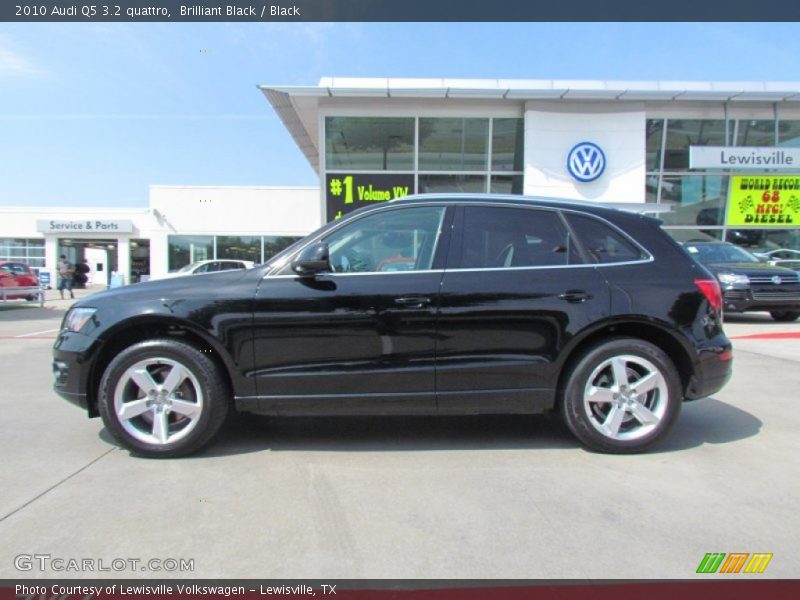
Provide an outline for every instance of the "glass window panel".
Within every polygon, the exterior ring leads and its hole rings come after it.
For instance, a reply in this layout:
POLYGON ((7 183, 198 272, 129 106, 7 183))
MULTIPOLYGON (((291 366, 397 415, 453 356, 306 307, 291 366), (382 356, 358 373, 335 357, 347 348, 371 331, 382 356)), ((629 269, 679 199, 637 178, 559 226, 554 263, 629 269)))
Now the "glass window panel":
POLYGON ((431 267, 445 209, 444 207, 416 207, 386 211, 359 219, 334 232, 323 240, 329 245, 331 266, 335 272, 386 272, 427 270, 431 267))
POLYGON ((668 176, 664 175, 662 183, 660 204, 670 204, 671 211, 658 214, 666 225, 722 225, 725 202, 727 195, 728 178, 724 176, 691 175, 683 176, 668 176))
POLYGON ((793 260, 798 262, 784 265, 793 268, 800 262, 800 252, 800 229, 771 230, 761 229, 729 229, 726 233, 726 240, 761 254, 769 253, 770 260, 793 260))
POLYGON ((168 236, 168 271, 174 271, 194 262, 213 258, 213 236, 168 236))
POLYGON ((665 228, 665 231, 676 241, 680 243, 689 242, 708 241, 721 240, 723 231, 722 229, 679 229, 665 228))
POLYGON ((800 120, 781 120, 778 124, 778 144, 782 146, 795 147, 800 147, 800 120))
POLYGON ((376 117, 326 117, 326 166, 328 170, 344 169, 351 170, 414 170, 414 118, 376 117))
POLYGON ((524 167, 523 162, 523 119, 515 118, 494 118, 492 126, 492 171, 522 171, 524 167))
POLYGON ((552 211, 500 207, 470 206, 465 209, 464 230, 470 234, 463 237, 460 268, 501 268, 566 265, 580 262, 566 229, 558 214, 552 211))
POLYGON ((493 193, 510 194, 523 194, 523 175, 493 175, 491 178, 491 187, 490 191, 493 193))
POLYGON ((217 236, 216 241, 216 258, 221 259, 234 259, 250 261, 256 263, 261 263, 261 236, 217 236))
POLYGON ((738 126, 736 146, 775 146, 775 124, 774 120, 738 120, 738 126))
POLYGON ((660 169, 661 153, 663 134, 664 119, 648 119, 646 123, 646 167, 647 171, 654 171, 660 169))
POLYGON ((689 149, 690 145, 705 146, 725 146, 725 120, 689 120, 667 119, 667 131, 664 170, 687 170, 689 166, 689 149))
POLYGON ((488 163, 488 119, 432 118, 419 118, 419 170, 486 171, 488 163))
POLYGON ((613 228, 597 219, 572 213, 566 213, 566 217, 582 246, 594 261, 601 263, 614 263, 640 260, 646 258, 642 250, 613 228))
POLYGON ((303 238, 288 236, 263 236, 264 258, 265 262, 297 241, 303 238))
POLYGON ((657 201, 657 196, 659 180, 659 176, 656 174, 646 175, 646 195, 645 200, 649 203, 657 201))
POLYGON ((487 177, 480 175, 419 175, 418 182, 419 193, 437 193, 462 192, 485 193, 486 189, 487 177))

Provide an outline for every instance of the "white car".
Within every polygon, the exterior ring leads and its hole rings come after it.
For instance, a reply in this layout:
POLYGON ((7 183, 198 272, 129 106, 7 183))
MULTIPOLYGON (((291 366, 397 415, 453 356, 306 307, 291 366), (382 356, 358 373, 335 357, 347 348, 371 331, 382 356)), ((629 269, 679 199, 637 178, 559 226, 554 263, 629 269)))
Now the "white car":
POLYGON ((216 272, 239 269, 248 269, 254 267, 255 262, 235 259, 218 259, 216 260, 207 260, 197 261, 186 266, 176 271, 168 273, 158 277, 151 278, 151 280, 156 279, 163 279, 216 272))
POLYGON ((763 261, 773 265, 782 266, 796 270, 800 270, 800 251, 792 249, 782 248, 770 250, 765 251, 761 250, 754 251, 753 254, 763 261))

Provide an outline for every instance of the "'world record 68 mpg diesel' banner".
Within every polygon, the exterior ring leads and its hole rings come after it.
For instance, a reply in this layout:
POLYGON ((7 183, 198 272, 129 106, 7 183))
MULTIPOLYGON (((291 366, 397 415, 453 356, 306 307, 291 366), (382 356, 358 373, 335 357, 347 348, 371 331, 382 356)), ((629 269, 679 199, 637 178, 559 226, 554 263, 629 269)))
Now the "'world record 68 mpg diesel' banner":
POLYGON ((736 175, 731 177, 726 224, 732 226, 773 226, 777 227, 800 226, 800 175, 736 175))

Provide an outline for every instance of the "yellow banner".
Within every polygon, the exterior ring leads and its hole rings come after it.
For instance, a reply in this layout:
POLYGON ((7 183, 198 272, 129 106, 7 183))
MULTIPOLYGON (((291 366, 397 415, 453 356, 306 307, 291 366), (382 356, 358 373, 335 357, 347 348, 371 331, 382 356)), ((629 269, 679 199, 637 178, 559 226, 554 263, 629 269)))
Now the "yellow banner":
POLYGON ((731 175, 727 215, 727 226, 783 227, 790 226, 800 227, 800 175, 731 175))

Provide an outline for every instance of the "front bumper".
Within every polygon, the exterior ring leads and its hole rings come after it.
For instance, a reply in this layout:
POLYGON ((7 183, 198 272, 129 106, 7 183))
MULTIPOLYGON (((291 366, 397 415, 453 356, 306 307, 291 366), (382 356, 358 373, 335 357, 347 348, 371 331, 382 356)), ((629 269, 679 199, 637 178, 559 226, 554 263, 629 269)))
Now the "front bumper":
POLYGON ((89 384, 93 360, 100 346, 99 340, 74 332, 62 331, 54 344, 52 369, 54 378, 53 387, 55 392, 68 401, 88 411, 90 417, 98 416, 95 403, 95 398, 90 393, 89 384))
POLYGON ((748 289, 723 289, 724 310, 732 312, 761 311, 800 311, 800 292, 770 292, 748 289))

